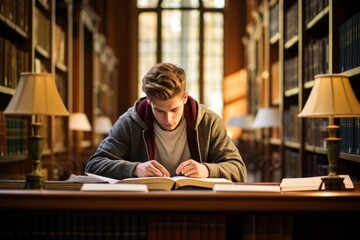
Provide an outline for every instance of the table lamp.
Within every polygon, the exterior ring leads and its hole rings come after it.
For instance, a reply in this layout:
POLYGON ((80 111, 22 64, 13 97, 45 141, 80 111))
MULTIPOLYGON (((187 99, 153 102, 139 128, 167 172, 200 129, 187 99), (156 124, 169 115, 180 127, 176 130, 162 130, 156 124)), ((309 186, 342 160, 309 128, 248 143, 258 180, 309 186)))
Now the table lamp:
POLYGON ((105 116, 99 116, 95 118, 95 123, 94 130, 96 133, 103 134, 108 134, 112 127, 112 123, 109 117, 105 116))
POLYGON ((73 171, 75 172, 79 170, 79 172, 83 172, 82 166, 78 168, 81 158, 80 159, 82 148, 82 132, 88 132, 92 130, 92 127, 88 119, 86 114, 82 112, 73 112, 75 113, 71 113, 69 120, 69 126, 70 130, 74 131, 73 134, 74 138, 73 151, 73 162, 74 166, 73 171))
POLYGON ((74 134, 75 141, 74 148, 74 155, 78 155, 80 153, 82 136, 81 137, 81 132, 88 132, 92 130, 92 127, 88 119, 86 114, 82 112, 75 112, 70 114, 69 125, 70 130, 75 131, 74 134))
MULTIPOLYGON (((253 129, 264 129, 268 128, 277 127, 280 125, 279 111, 278 108, 270 107, 263 107, 258 110, 252 125, 253 129)), ((263 141, 262 148, 264 158, 257 162, 259 166, 261 166, 263 176, 263 180, 267 181, 271 180, 267 178, 269 178, 270 172, 269 170, 273 169, 273 160, 271 155, 270 157, 270 144, 269 146, 270 132, 268 131, 261 131, 261 137, 263 141)))
POLYGON ((230 119, 227 124, 229 126, 237 127, 243 129, 249 130, 252 129, 253 121, 253 116, 251 115, 238 115, 240 116, 236 116, 230 119))
POLYGON ((92 127, 85 113, 79 112, 74 112, 76 113, 71 113, 69 121, 69 126, 70 130, 79 131, 91 131, 92 129, 92 127))
POLYGON ((55 83, 53 75, 49 73, 32 73, 29 72, 25 73, 21 73, 18 85, 13 96, 4 112, 5 115, 29 115, 34 116, 31 126, 32 126, 32 134, 30 137, 30 151, 29 151, 32 164, 32 171, 26 176, 25 189, 44 189, 44 178, 40 170, 41 161, 40 161, 44 147, 43 138, 41 134, 42 123, 40 121, 40 115, 47 115, 68 116, 69 114, 60 96, 55 83))
POLYGON ((258 110, 252 125, 253 128, 266 128, 279 126, 280 122, 279 114, 279 110, 277 108, 265 107, 266 108, 261 108, 258 110))
POLYGON ((336 74, 323 74, 319 75, 316 75, 314 85, 306 102, 304 107, 298 117, 320 118, 329 117, 329 124, 327 127, 329 133, 329 137, 325 139, 327 144, 327 155, 329 166, 329 172, 328 176, 322 178, 322 182, 320 189, 324 184, 325 190, 340 190, 344 189, 343 178, 338 176, 338 165, 340 150, 340 138, 337 137, 339 126, 334 125, 334 118, 351 117, 355 117, 360 115, 360 105, 353 91, 348 78, 346 75, 336 74))

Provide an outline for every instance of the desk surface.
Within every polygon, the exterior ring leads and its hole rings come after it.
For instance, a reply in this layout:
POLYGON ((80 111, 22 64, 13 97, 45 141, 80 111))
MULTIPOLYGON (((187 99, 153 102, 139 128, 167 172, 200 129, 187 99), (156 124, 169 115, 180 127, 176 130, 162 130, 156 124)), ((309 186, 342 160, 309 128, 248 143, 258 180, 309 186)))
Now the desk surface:
POLYGON ((288 212, 302 212, 306 211, 315 212, 349 212, 360 211, 360 193, 357 187, 355 191, 333 192, 318 191, 310 192, 284 192, 280 193, 250 192, 221 193, 210 190, 178 190, 169 192, 155 191, 146 193, 132 192, 86 192, 66 190, 32 190, 4 189, 0 190, 0 210, 15 209, 71 210, 91 210, 146 211, 234 211, 277 212, 281 211, 288 212))

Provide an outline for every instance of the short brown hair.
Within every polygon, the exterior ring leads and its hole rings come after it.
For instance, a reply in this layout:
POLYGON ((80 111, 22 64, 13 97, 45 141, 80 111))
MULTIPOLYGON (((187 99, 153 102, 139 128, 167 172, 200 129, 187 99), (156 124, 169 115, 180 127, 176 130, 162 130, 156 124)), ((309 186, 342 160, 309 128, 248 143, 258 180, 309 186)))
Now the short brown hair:
POLYGON ((178 67, 174 64, 170 63, 158 63, 149 70, 142 80, 142 90, 150 99, 154 97, 161 100, 167 100, 171 98, 180 94, 184 95, 186 91, 186 76, 185 72, 182 68, 178 67))

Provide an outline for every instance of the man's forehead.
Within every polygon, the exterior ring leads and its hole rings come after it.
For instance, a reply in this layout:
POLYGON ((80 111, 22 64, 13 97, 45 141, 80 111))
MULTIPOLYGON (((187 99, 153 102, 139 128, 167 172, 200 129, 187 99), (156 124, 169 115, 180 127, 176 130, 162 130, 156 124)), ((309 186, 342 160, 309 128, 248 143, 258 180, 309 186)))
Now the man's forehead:
POLYGON ((181 97, 178 97, 176 96, 172 98, 167 100, 154 99, 150 100, 151 107, 157 110, 168 111, 170 111, 180 107, 184 104, 181 97))

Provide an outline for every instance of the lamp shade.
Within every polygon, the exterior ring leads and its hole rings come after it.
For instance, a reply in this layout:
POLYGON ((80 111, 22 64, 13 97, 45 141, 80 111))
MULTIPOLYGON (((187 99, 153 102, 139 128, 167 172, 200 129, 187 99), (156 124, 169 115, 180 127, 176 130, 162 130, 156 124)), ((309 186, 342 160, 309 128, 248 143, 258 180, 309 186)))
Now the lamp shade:
POLYGON ((104 116, 100 116, 95 118, 95 122, 94 129, 96 133, 105 134, 109 133, 112 127, 112 123, 109 117, 104 116))
POLYGON ((253 116, 251 115, 240 115, 235 117, 234 117, 229 120, 227 124, 229 126, 237 127, 243 129, 252 129, 253 121, 253 116))
POLYGON ((353 91, 348 78, 346 75, 336 74, 322 74, 320 75, 316 75, 314 85, 309 96, 305 105, 302 111, 298 116, 301 117, 354 117, 360 115, 360 105, 353 91))
POLYGON ((21 73, 19 83, 15 91, 15 93, 4 112, 4 114, 25 115, 52 115, 65 116, 70 115, 64 104, 57 90, 54 79, 52 74, 48 73, 21 73))
POLYGON ((260 108, 257 113, 254 120, 253 124, 253 128, 263 128, 279 126, 280 122, 279 114, 279 110, 276 108, 260 108))
POLYGON ((79 112, 75 113, 71 113, 70 118, 70 122, 69 126, 71 130, 84 131, 91 131, 92 128, 88 119, 85 113, 79 112))

